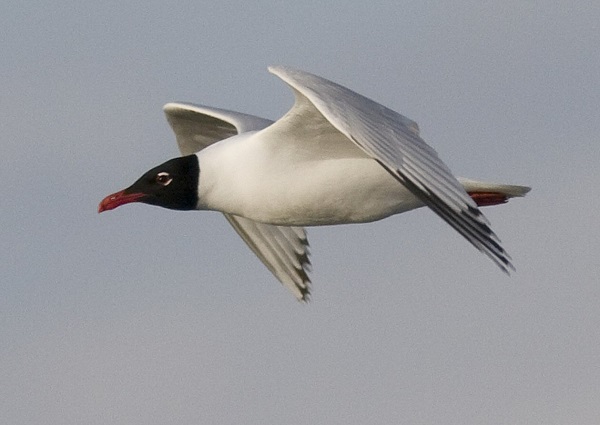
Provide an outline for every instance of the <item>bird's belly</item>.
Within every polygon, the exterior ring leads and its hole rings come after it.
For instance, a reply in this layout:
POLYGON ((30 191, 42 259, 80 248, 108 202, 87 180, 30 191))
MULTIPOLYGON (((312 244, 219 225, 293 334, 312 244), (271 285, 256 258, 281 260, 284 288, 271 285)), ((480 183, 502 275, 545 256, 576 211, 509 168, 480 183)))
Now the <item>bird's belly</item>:
POLYGON ((365 157, 305 162, 276 173, 265 173, 253 190, 247 190, 242 202, 238 214, 257 221, 278 225, 310 226, 368 222, 377 220, 422 206, 421 202, 374 160, 365 157))

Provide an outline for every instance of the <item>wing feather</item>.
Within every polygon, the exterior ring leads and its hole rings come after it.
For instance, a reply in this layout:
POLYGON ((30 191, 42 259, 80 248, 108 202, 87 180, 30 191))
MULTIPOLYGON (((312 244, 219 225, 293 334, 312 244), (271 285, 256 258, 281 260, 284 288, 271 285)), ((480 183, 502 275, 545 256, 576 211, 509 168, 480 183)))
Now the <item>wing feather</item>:
MULTIPOLYGON (((505 272, 513 268, 509 256, 502 247, 498 238, 489 226, 489 222, 450 170, 437 154, 419 135, 417 123, 369 99, 335 83, 312 74, 285 67, 269 67, 270 71, 292 87, 297 98, 296 103, 306 109, 306 98, 316 110, 340 132, 380 164, 393 176, 478 249, 486 254, 505 272)), ((287 115, 293 116, 294 107, 287 115)))
POLYGON ((195 153, 218 141, 249 131, 260 130, 270 125, 273 121, 250 115, 227 110, 188 103, 172 102, 162 107, 165 115, 176 136, 177 144, 183 156, 195 153))
POLYGON ((224 214, 227 219, 250 248, 280 282, 294 294, 299 300, 307 301, 309 296, 311 283, 308 274, 310 267, 307 235, 303 228, 282 226, 266 225, 242 217, 224 214))

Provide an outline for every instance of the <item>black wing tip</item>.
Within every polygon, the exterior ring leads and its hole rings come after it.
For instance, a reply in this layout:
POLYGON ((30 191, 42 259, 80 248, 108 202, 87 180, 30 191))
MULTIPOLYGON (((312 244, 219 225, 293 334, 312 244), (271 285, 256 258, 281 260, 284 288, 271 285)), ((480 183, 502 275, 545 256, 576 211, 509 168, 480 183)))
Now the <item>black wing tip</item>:
POLYGON ((308 274, 312 269, 312 265, 308 256, 308 251, 298 257, 301 267, 296 269, 297 274, 303 282, 295 285, 300 293, 299 301, 307 304, 310 300, 312 285, 312 283, 308 275, 308 274))
POLYGON ((506 252, 507 251, 502 250, 502 257, 496 258, 497 257, 493 257, 489 256, 494 260, 498 260, 496 261, 495 261, 501 269, 507 276, 511 276, 511 273, 516 272, 516 269, 512 263, 511 258, 506 252))
POLYGON ((511 258, 501 245, 500 241, 496 235, 491 229, 487 220, 481 211, 475 206, 466 204, 464 210, 454 214, 450 212, 445 208, 445 203, 436 194, 429 190, 422 189, 403 173, 400 169, 392 170, 388 169, 384 164, 380 163, 394 177, 435 212, 440 217, 461 234, 468 241, 479 250, 484 253, 505 273, 509 276, 511 271, 516 271, 511 262, 511 258))
POLYGON ((311 292, 311 282, 307 275, 306 277, 306 272, 298 270, 299 273, 302 277, 302 284, 297 284, 295 285, 298 290, 300 294, 297 298, 299 302, 306 303, 310 302, 311 292))
POLYGON ((301 290, 301 295, 298 299, 299 302, 303 304, 308 304, 311 300, 311 294, 309 289, 308 288, 304 288, 302 289, 301 290))
POLYGON ((300 293, 298 301, 306 304, 310 301, 312 285, 312 283, 308 274, 312 271, 312 264, 310 260, 310 248, 307 236, 305 232, 304 237, 300 237, 304 250, 300 253, 297 252, 297 259, 301 267, 295 267, 297 275, 303 283, 295 285, 300 293))

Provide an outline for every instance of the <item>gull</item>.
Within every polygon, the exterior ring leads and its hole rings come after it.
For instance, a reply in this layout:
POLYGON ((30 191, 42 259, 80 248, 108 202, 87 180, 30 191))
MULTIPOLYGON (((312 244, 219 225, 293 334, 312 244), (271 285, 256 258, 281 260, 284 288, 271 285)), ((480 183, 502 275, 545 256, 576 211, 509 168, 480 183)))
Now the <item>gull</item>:
POLYGON ((176 210, 211 210, 221 212, 245 242, 277 279, 300 300, 307 301, 311 289, 308 241, 304 227, 371 222, 421 207, 429 208, 508 274, 514 268, 508 255, 479 207, 505 203, 509 198, 523 196, 529 191, 528 187, 484 182, 455 176, 434 150, 420 137, 417 123, 345 87, 313 74, 288 67, 277 66, 268 68, 292 89, 296 99, 293 107, 277 121, 217 108, 187 103, 169 103, 164 106, 166 117, 175 134, 181 156, 170 160, 148 171, 128 188, 108 196, 101 201, 98 211, 103 212, 131 202, 140 202, 176 210))

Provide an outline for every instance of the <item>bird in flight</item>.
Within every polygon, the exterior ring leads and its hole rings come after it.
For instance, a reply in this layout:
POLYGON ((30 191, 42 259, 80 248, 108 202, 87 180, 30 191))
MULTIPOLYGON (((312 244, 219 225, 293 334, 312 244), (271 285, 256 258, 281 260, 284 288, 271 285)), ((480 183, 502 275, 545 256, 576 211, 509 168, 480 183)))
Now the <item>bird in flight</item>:
POLYGON ((454 176, 437 154, 420 136, 417 123, 349 89, 316 75, 287 67, 277 66, 268 69, 290 86, 295 96, 295 103, 288 113, 275 122, 254 116, 222 109, 186 103, 169 103, 164 106, 166 117, 174 132, 182 156, 170 160, 148 171, 129 187, 104 198, 99 205, 99 213, 128 203, 139 202, 176 210, 212 210, 221 212, 250 248, 281 283, 300 300, 307 300, 310 293, 308 242, 304 227, 313 226, 371 222, 424 206, 428 207, 507 273, 515 267, 479 207, 504 203, 511 197, 523 196, 531 189, 523 186, 490 183, 454 176))

